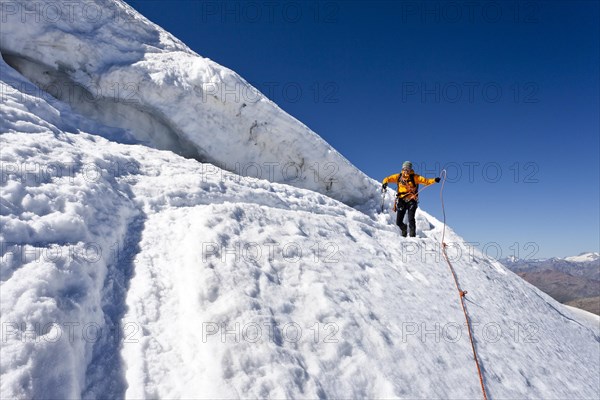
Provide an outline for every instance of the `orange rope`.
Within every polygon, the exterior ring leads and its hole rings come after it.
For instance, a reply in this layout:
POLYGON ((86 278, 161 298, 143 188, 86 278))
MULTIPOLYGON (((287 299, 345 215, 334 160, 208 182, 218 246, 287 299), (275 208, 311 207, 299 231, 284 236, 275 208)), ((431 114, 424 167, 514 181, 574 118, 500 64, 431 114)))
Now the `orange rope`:
POLYGON ((451 272, 458 292, 461 305, 465 317, 474 358, 478 373, 484 400, 487 400, 487 395, 484 383, 483 376, 478 358, 471 329, 471 326, 465 303, 464 298, 467 292, 460 289, 458 278, 454 269, 448 258, 446 250, 447 246, 444 241, 446 225, 446 217, 443 196, 443 191, 446 178, 446 170, 442 170, 441 175, 443 177, 440 192, 440 196, 443 214, 443 224, 444 222, 441 244, 442 242, 442 252, 451 272))

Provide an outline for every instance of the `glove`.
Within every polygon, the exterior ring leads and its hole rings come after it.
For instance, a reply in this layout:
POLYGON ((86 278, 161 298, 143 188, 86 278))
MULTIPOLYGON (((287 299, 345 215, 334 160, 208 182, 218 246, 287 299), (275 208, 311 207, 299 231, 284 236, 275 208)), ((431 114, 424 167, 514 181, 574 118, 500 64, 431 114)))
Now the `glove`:
POLYGON ((436 177, 435 180, 436 183, 439 183, 441 179, 439 178, 441 177, 436 177))
POLYGON ((388 185, 387 183, 383 183, 382 186, 382 190, 386 190, 388 185))

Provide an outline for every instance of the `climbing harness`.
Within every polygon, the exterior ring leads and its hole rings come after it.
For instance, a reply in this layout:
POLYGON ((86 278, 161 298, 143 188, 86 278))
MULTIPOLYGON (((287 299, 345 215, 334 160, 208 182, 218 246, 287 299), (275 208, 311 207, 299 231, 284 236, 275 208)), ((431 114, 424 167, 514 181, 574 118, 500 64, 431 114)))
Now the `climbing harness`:
POLYGON ((404 178, 404 174, 400 171, 397 183, 397 193, 396 195, 397 199, 404 200, 402 199, 412 197, 412 199, 418 199, 419 185, 415 181, 414 172, 408 174, 408 180, 404 178), (401 187, 405 187, 407 191, 401 193, 400 190, 401 187))
POLYGON ((450 261, 446 251, 447 246, 444 240, 446 227, 446 217, 443 196, 443 191, 446 178, 446 171, 444 168, 440 174, 442 184, 440 191, 440 197, 443 215, 443 230, 441 242, 442 246, 442 253, 448 265, 453 277, 459 296, 462 308, 465 318, 474 358, 478 373, 482 392, 484 400, 487 400, 487 395, 482 373, 476 350, 472 333, 470 321, 465 303, 465 297, 468 291, 463 291, 460 287, 457 275, 450 261))

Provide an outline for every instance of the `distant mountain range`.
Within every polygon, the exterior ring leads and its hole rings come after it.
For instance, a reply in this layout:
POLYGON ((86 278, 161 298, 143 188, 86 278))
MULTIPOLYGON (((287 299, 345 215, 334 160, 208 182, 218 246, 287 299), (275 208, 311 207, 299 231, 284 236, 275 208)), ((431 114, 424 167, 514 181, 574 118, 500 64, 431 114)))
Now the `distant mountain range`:
POLYGON ((600 254, 596 252, 591 252, 564 258, 536 259, 525 260, 512 257, 500 260, 505 266, 527 281, 559 301, 600 315, 600 254))

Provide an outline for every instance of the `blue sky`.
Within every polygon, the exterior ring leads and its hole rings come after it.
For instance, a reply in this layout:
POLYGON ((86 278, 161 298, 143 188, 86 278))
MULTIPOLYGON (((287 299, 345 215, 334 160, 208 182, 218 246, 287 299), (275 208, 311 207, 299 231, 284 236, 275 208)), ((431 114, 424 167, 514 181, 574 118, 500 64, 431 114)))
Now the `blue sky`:
MULTIPOLYGON (((449 1, 285 1, 228 1, 130 0, 131 5, 154 22, 168 30, 200 54, 234 70, 277 103, 280 107, 309 126, 367 174, 378 180, 398 171, 403 160, 412 160, 418 173, 434 177, 446 165, 450 179, 445 192, 448 222, 462 237, 485 248, 490 256, 550 257, 574 255, 584 251, 600 251, 600 101, 600 7, 597 1, 449 1)), ((421 195, 421 208, 441 218, 438 189, 429 189, 421 195)))

